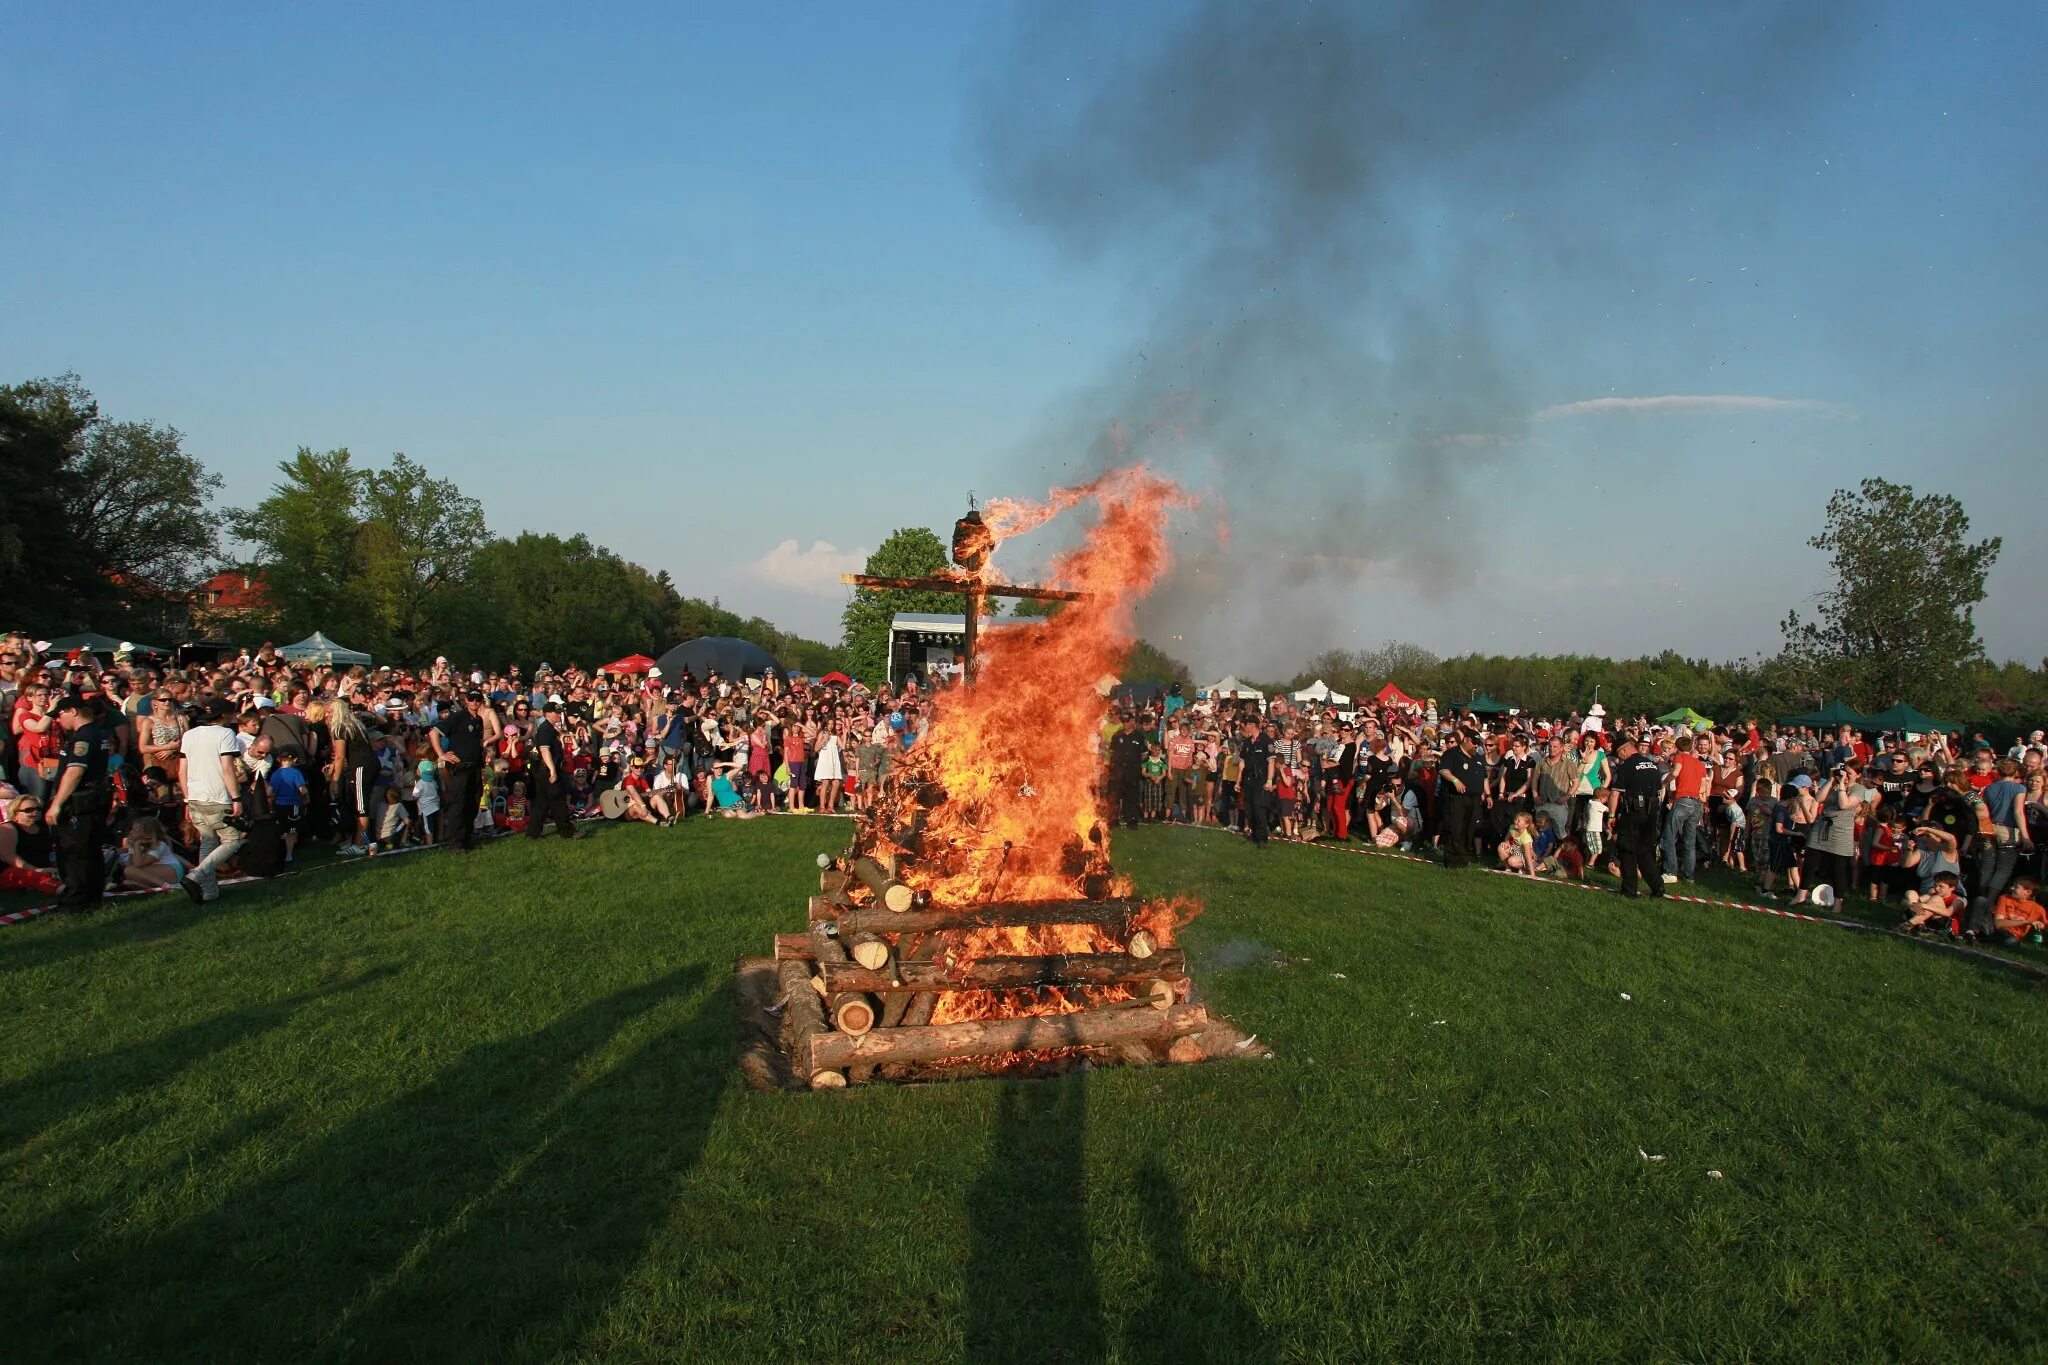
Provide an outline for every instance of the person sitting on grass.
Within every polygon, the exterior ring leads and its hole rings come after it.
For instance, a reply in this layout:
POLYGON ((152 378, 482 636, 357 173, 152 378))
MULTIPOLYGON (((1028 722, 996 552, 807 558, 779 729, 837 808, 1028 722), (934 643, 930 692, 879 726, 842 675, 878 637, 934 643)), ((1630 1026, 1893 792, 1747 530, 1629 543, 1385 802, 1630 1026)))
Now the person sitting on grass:
POLYGON ((1934 879, 1932 890, 1926 893, 1910 893, 1908 899, 1910 913, 1899 927, 1906 933, 1915 933, 1931 922, 1942 921, 1952 935, 1956 932, 1959 918, 1968 904, 1958 890, 1959 879, 1954 872, 1941 872, 1934 879))
POLYGON ((708 814, 728 818, 749 819, 764 815, 764 811, 754 808, 735 784, 730 773, 722 771, 714 776, 711 783, 712 809, 708 814))
POLYGON ((1509 872, 1519 873, 1533 878, 1537 875, 1536 828, 1534 819, 1528 811, 1516 812, 1505 839, 1498 845, 1497 851, 1502 867, 1509 872))
POLYGON ((2016 943, 2033 936, 2038 938, 2048 926, 2048 910, 2036 899, 2038 884, 2033 876, 2020 876, 2013 881, 1996 903, 1994 917, 1997 930, 2008 935, 2016 943))
POLYGON ((1903 865, 1908 877, 1906 901, 1909 908, 1914 907, 1919 897, 1933 894, 1938 877, 1947 875, 1960 882, 1959 844, 1954 836, 1934 825, 1923 825, 1913 830, 1912 839, 1907 848, 1903 865))
POLYGON ((176 885, 184 875, 185 867, 166 838, 161 824, 153 817, 139 817, 131 823, 120 853, 121 885, 128 889, 148 891, 166 889, 176 885))

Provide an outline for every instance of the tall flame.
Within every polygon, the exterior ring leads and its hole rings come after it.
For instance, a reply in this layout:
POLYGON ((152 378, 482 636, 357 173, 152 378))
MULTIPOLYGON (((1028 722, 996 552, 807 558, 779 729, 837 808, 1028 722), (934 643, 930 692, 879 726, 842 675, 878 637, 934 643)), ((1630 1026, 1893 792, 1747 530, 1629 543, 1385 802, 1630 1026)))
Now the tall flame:
MULTIPOLYGON (((1169 566, 1168 516, 1196 501, 1178 485, 1140 464, 1118 469, 1037 502, 993 499, 983 513, 995 545, 1043 525, 1066 510, 1092 503, 1097 518, 1078 545, 1056 557, 1046 571, 1050 585, 1083 593, 1054 616, 982 632, 973 683, 937 694, 928 731, 899 765, 895 798, 878 806, 859 836, 865 851, 899 854, 899 879, 936 907, 969 907, 993 901, 1095 900, 1131 894, 1130 883, 1110 867, 1108 832, 1099 794, 1099 747, 1109 704, 1096 683, 1119 670, 1134 640, 1134 607, 1169 566)), ((1028 955, 1122 951, 1124 942, 1097 925, 987 928, 957 935, 946 951, 953 963, 999 954, 1028 955)), ((939 1000, 933 1023, 978 1017, 1063 1013, 1131 998, 1127 988, 1108 986, 993 992, 950 992, 939 1000)), ((1196 909, 1191 903, 1160 901, 1143 906, 1132 920, 1164 948, 1196 909)))

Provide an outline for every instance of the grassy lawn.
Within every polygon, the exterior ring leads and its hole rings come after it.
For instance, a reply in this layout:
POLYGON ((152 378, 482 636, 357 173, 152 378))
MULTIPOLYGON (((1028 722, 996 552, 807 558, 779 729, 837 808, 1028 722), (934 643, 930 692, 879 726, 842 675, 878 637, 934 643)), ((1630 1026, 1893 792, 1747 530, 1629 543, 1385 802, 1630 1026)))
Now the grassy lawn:
POLYGON ((2037 1357, 2048 1350, 2048 990, 2022 973, 1878 936, 1701 907, 1648 907, 1485 876, 1160 829, 1119 838, 1119 862, 1149 889, 1196 891, 1210 908, 1185 936, 1205 996, 1280 1053, 1270 1061, 800 1096, 748 1092, 735 1070, 730 965, 801 922, 815 852, 844 842, 841 822, 779 820, 607 831, 580 846, 499 844, 469 859, 416 855, 244 889, 201 913, 175 895, 0 931, 7 1050, 0 1057, 0 1220, 9 1286, 0 1333, 10 1359, 1155 1360, 1933 1358, 2037 1357))

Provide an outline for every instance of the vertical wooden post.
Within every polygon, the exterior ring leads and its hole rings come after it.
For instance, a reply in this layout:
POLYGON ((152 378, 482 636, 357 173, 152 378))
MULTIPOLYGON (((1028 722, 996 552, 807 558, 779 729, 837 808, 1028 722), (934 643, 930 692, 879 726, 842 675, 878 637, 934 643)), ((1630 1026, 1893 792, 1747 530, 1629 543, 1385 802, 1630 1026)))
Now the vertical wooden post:
POLYGON ((984 593, 978 578, 971 582, 966 591, 964 632, 963 683, 971 683, 974 677, 975 659, 978 633, 979 617, 984 603, 984 593))

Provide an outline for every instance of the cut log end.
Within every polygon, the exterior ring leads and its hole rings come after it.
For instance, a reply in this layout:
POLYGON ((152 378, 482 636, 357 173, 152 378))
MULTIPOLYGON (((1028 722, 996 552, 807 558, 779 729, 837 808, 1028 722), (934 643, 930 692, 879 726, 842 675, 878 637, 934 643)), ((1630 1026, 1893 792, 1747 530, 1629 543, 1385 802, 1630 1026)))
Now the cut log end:
POLYGON ((820 1070, 812 1074, 809 1079, 810 1088, 814 1090, 845 1088, 849 1084, 845 1072, 833 1070, 820 1070))
POLYGON ((887 941, 874 933, 860 933, 852 937, 851 957, 858 965, 870 970, 879 970, 886 966, 890 960, 891 950, 887 941))
POLYGON ((863 996, 838 1001, 833 1010, 833 1024, 838 1031, 852 1037, 859 1037, 869 1033, 877 1024, 878 1008, 872 999, 863 996))
POLYGON ((1126 946, 1128 952, 1132 957, 1142 959, 1151 957, 1157 950, 1157 941, 1150 931, 1139 929, 1132 933, 1126 946))
POLYGON ((888 886, 881 896, 882 903, 889 911, 900 914, 911 910, 915 902, 914 894, 910 888, 900 883, 896 883, 888 886))

